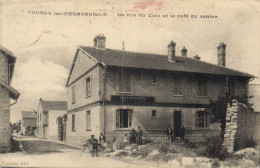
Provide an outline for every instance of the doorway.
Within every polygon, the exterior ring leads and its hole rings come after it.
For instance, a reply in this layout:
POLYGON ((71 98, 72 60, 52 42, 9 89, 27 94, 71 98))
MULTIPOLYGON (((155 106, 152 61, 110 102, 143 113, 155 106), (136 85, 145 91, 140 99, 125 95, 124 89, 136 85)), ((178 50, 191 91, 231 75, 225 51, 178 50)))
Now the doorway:
POLYGON ((180 132, 182 121, 181 115, 181 111, 174 111, 174 137, 180 137, 180 132))

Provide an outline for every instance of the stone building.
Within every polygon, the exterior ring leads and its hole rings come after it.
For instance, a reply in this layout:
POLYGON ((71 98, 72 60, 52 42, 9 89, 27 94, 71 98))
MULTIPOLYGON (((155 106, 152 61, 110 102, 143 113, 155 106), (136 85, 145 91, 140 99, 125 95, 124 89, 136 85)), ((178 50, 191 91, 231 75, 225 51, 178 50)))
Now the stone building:
POLYGON ((0 152, 6 152, 10 151, 11 146, 10 141, 11 137, 10 120, 10 106, 16 103, 17 100, 19 96, 19 94, 17 90, 10 86, 12 80, 16 58, 13 54, 13 53, 8 50, 2 46, 0 44, 0 152), (10 100, 10 98, 14 100, 16 101, 13 104, 10 100))
POLYGON ((67 113, 67 101, 47 101, 40 99, 37 111, 37 137, 40 138, 51 140, 58 140, 59 135, 58 130, 59 125, 58 124, 58 119, 61 115, 62 116, 67 113))
POLYGON ((252 106, 254 110, 255 114, 254 113, 255 117, 255 127, 253 136, 256 141, 257 141, 259 146, 260 146, 260 100, 259 102, 260 98, 260 84, 250 84, 249 87, 249 96, 253 96, 253 98, 249 99, 249 102, 253 104, 253 106, 252 106))
POLYGON ((175 49, 176 43, 172 42, 168 45, 168 55, 163 55, 131 52, 122 50, 106 49, 106 36, 99 35, 94 38, 94 47, 80 46, 77 47, 67 82, 68 104, 67 139, 69 143, 77 145, 85 138, 89 138, 91 134, 97 136, 101 133, 105 133, 109 141, 114 137, 120 140, 125 134, 129 134, 130 130, 139 126, 144 130, 144 139, 159 141, 166 140, 165 130, 169 124, 174 130, 174 136, 178 137, 182 123, 186 129, 186 138, 190 141, 202 141, 208 136, 217 135, 221 132, 218 124, 210 124, 208 117, 204 111, 209 106, 209 100, 215 100, 219 95, 227 92, 231 95, 243 95, 247 94, 248 80, 254 77, 252 75, 233 70, 225 67, 226 46, 223 42, 217 47, 218 55, 217 54, 218 65, 211 64, 201 61, 198 55, 192 58, 187 56, 187 48, 181 49, 181 56, 177 56, 175 49))
POLYGON ((23 135, 34 135, 34 131, 36 130, 37 122, 37 117, 36 112, 32 111, 22 111, 21 114, 21 131, 23 135))

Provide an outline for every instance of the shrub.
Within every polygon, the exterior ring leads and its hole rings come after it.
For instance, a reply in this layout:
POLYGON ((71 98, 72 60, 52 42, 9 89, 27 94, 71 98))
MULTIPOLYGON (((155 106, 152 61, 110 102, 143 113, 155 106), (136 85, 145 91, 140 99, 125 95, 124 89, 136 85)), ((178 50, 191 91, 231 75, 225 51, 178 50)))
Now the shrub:
POLYGON ((245 141, 244 144, 244 148, 255 148, 257 144, 255 140, 251 137, 245 141))
POLYGON ((221 138, 218 136, 216 136, 212 137, 206 138, 205 148, 205 152, 206 156, 215 158, 219 158, 220 160, 224 160, 224 159, 229 156, 228 155, 227 149, 223 147, 222 142, 223 142, 221 138))
POLYGON ((167 143, 163 143, 160 147, 160 152, 165 152, 166 154, 169 150, 170 145, 167 143))
POLYGON ((257 142, 251 137, 243 141, 241 140, 239 141, 235 141, 235 143, 234 150, 237 151, 241 149, 248 148, 255 148, 257 144, 257 142))

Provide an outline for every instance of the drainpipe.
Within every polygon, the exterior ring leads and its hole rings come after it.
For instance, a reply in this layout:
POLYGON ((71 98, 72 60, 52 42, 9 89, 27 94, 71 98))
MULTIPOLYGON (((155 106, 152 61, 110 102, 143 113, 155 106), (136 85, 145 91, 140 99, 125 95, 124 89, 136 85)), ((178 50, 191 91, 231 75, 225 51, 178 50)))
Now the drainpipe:
POLYGON ((17 103, 18 99, 16 99, 14 103, 10 104, 10 107, 17 103))
POLYGON ((103 95, 102 97, 103 101, 102 99, 103 103, 103 110, 104 120, 104 124, 103 122, 104 126, 103 130, 104 132, 104 136, 106 136, 106 115, 105 102, 106 88, 106 71, 107 65, 106 67, 105 63, 101 62, 103 63, 101 63, 103 67, 103 95))

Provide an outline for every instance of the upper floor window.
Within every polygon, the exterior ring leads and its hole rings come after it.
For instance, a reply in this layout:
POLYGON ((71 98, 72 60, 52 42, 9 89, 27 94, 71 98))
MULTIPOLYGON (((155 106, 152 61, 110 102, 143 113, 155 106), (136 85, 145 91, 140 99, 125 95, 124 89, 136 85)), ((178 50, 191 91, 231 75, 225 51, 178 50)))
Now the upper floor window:
POLYGON ((128 109, 120 109, 116 111, 116 128, 127 128, 132 127, 133 111, 128 109))
POLYGON ((157 80, 156 79, 156 75, 152 75, 152 84, 156 84, 157 80))
POLYGON ((91 130, 91 111, 87 111, 86 114, 86 130, 91 130))
POLYGON ((72 104, 76 103, 76 86, 74 86, 76 85, 72 86, 71 90, 72 92, 72 104))
POLYGON ((72 117, 72 131, 75 131, 75 114, 73 114, 72 117))
POLYGON ((196 127, 200 128, 204 128, 208 126, 208 116, 205 111, 198 111, 196 114, 196 127))
POLYGON ((91 95, 91 77, 87 77, 89 78, 86 78, 86 97, 92 96, 91 95))
POLYGON ((131 92, 131 76, 130 74, 125 72, 121 72, 120 74, 119 72, 119 82, 118 80, 119 84, 119 92, 124 92, 122 93, 127 92, 131 92))
POLYGON ((201 78, 197 80, 197 95, 200 96, 208 96, 208 91, 206 90, 208 90, 207 86, 208 80, 204 78, 201 78))
POLYGON ((182 77, 178 76, 174 76, 176 77, 173 77, 172 83, 173 87, 173 94, 176 95, 182 95, 182 77))

